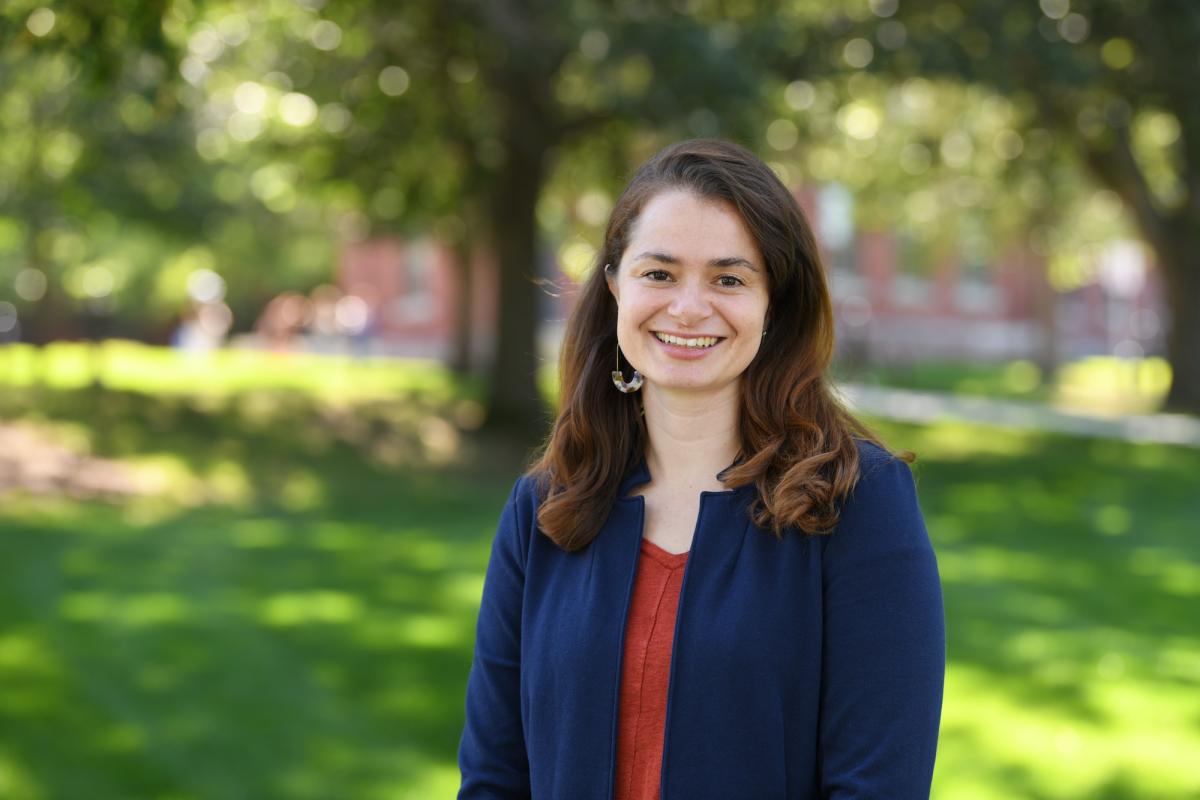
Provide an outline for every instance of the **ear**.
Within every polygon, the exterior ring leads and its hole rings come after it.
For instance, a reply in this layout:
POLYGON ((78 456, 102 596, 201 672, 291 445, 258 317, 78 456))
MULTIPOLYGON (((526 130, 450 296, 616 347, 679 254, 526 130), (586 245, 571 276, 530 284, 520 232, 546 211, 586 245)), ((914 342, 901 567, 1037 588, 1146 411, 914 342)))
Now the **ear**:
POLYGON ((609 290, 615 299, 619 304, 619 292, 617 284, 617 269, 610 264, 605 264, 603 268, 604 270, 606 283, 609 290))

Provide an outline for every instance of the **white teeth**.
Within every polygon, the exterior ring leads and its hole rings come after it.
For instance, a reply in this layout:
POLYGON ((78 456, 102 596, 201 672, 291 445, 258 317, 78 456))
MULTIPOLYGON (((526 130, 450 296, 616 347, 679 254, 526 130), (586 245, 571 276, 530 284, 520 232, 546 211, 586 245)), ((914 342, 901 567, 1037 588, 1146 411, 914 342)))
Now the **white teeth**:
POLYGON ((653 333, 660 341, 675 345, 696 348, 701 348, 713 346, 719 341, 719 337, 699 337, 687 339, 657 332, 653 333))

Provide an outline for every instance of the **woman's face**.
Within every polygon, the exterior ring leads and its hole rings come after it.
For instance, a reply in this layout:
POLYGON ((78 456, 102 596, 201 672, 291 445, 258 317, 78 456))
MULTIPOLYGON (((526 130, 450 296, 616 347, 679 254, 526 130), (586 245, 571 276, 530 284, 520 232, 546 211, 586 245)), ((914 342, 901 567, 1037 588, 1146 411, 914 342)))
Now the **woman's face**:
POLYGON ((652 196, 633 225, 629 242, 609 287, 618 303, 618 342, 625 357, 655 388, 714 393, 735 384, 758 352, 762 339, 769 299, 767 273, 759 250, 737 211, 727 202, 704 199, 687 190, 673 189, 652 196))

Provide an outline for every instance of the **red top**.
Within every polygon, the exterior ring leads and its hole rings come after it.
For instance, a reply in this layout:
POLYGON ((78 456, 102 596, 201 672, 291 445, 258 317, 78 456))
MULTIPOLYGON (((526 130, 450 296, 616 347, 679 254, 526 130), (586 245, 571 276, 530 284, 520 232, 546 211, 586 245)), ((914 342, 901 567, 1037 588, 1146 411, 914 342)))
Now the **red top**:
POLYGON ((626 625, 619 703, 615 800, 659 800, 668 684, 678 602, 688 552, 673 554, 643 538, 631 604, 626 625))

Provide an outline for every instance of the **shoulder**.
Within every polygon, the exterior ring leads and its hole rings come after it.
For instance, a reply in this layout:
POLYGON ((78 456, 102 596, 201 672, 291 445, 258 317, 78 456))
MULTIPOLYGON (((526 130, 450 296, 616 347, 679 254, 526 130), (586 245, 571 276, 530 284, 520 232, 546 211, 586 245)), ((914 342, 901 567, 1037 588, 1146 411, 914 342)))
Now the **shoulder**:
POLYGON ((855 438, 854 440, 857 447, 860 464, 860 475, 865 477, 866 474, 893 461, 901 461, 880 445, 865 439, 855 438))
POLYGON ((842 501, 837 527, 829 537, 828 548, 836 551, 861 548, 886 550, 920 545, 928 541, 912 471, 907 463, 876 444, 856 438, 860 459, 859 476, 856 485, 842 501))
POLYGON ((544 495, 544 478, 538 473, 526 473, 519 476, 515 481, 510 494, 510 502, 527 509, 532 509, 535 513, 544 495))
POLYGON ((855 442, 858 450, 859 460, 858 476, 854 487, 847 499, 847 503, 879 500, 881 492, 885 495, 898 489, 912 488, 914 483, 913 473, 908 463, 874 442, 856 438, 855 442))
POLYGON ((529 552, 529 543, 538 527, 538 506, 542 503, 538 477, 524 473, 513 484, 496 532, 496 547, 503 548, 523 564, 529 552))

